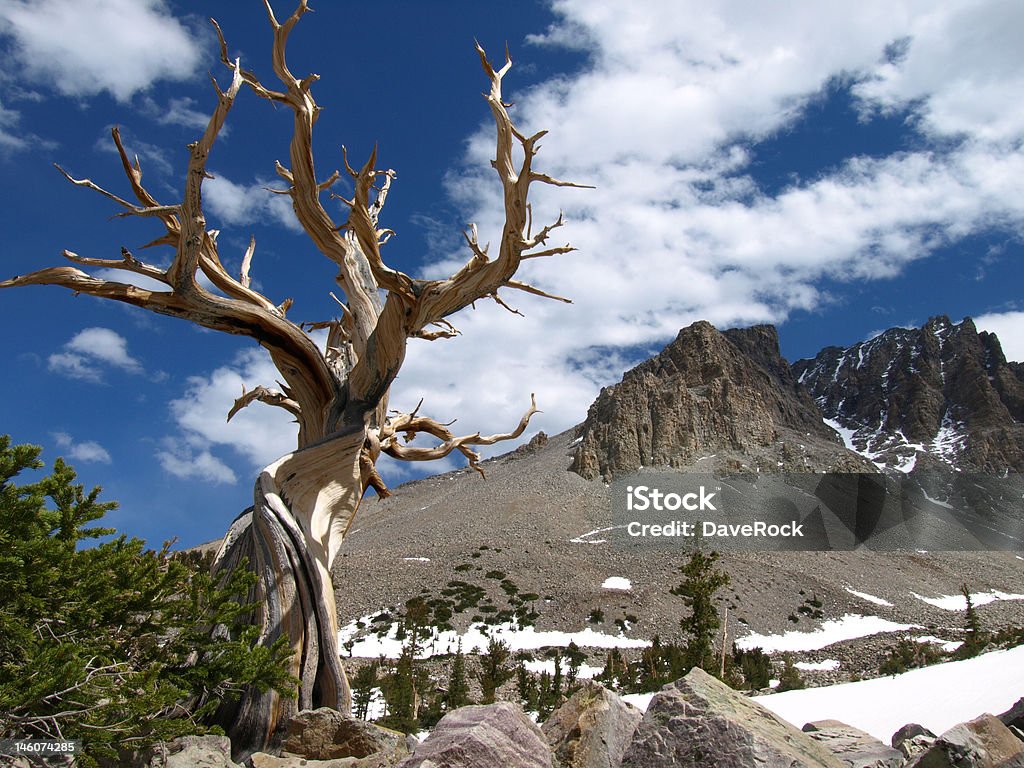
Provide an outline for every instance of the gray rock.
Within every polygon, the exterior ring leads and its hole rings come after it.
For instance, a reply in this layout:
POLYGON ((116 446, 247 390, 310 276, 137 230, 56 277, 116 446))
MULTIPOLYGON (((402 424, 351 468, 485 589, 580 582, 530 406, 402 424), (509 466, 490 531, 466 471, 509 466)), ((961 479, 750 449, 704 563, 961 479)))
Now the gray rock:
POLYGON ((399 768, 552 768, 551 752, 540 730, 517 706, 506 701, 489 705, 464 707, 446 714, 428 737, 400 764, 399 768))
POLYGON ((822 423, 822 413, 812 398, 800 384, 780 352, 777 331, 769 325, 721 332, 702 320, 681 330, 677 338, 655 357, 624 373, 621 383, 603 389, 589 409, 571 469, 586 479, 605 479, 652 466, 684 467, 699 456, 722 451, 758 452, 795 433, 800 445, 815 444, 814 457, 808 457, 793 445, 780 456, 785 470, 810 471, 803 459, 808 458, 822 468, 839 466, 847 471, 865 470, 860 458, 846 451, 838 442, 834 432, 822 423))
POLYGON ((622 768, 684 768, 688 767, 745 768, 756 765, 760 768, 846 768, 845 764, 818 743, 753 700, 730 688, 696 667, 686 677, 667 685, 653 698, 622 763, 622 768))
POLYGON ((942 734, 929 749, 906 764, 908 768, 1008 768, 1024 758, 1024 743, 1017 739, 999 719, 988 713, 966 723, 961 723, 942 734))
POLYGON ((315 760, 329 760, 348 757, 363 758, 380 753, 405 755, 406 751, 404 734, 380 727, 329 708, 302 711, 288 722, 281 748, 283 756, 292 755, 315 760))
POLYGON ((311 760, 295 756, 274 756, 267 753, 254 753, 248 760, 248 768, 353 768, 357 763, 359 759, 350 757, 328 760, 311 760))
POLYGON ((908 723, 895 732, 891 739, 891 747, 898 749, 907 740, 923 736, 934 740, 937 736, 928 729, 921 725, 916 723, 908 723))
POLYGON ((618 768, 643 714, 640 710, 626 702, 614 693, 595 683, 588 682, 557 710, 550 717, 542 726, 542 731, 553 751, 556 765, 566 768, 618 768))
POLYGON ((231 759, 231 743, 226 736, 205 735, 180 737, 172 741, 155 745, 134 758, 130 764, 133 768, 242 768, 231 759))
POLYGON ((891 743, 894 748, 899 750, 908 760, 925 752, 932 746, 937 738, 935 734, 925 727, 915 723, 910 723, 902 727, 892 736, 891 743))
POLYGON ((998 716, 1001 722, 1009 727, 1015 727, 1020 731, 1024 732, 1024 698, 1021 698, 1008 710, 998 716))
POLYGON ((802 730, 851 768, 902 768, 906 760, 902 752, 884 744, 865 732, 836 720, 823 720, 805 724, 802 730))

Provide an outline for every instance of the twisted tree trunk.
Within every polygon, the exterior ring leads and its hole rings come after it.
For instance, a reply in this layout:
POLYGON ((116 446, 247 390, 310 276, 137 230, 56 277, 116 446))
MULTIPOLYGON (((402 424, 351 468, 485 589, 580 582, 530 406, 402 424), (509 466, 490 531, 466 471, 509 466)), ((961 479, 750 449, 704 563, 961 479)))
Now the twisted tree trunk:
MULTIPOLYGON (((244 759, 252 751, 277 745, 281 737, 279 726, 300 710, 329 707, 348 712, 351 707, 351 693, 340 661, 333 583, 324 565, 322 545, 291 511, 285 496, 287 485, 278 482, 280 472, 293 473, 296 462, 324 464, 334 469, 348 465, 356 476, 361 445, 353 438, 333 440, 286 457, 261 473, 254 488, 254 505, 233 522, 214 561, 213 573, 229 573, 244 560, 259 577, 250 596, 255 608, 249 622, 262 628, 260 641, 268 645, 285 636, 293 650, 289 672, 300 681, 295 697, 283 697, 275 690, 246 690, 240 700, 222 705, 216 717, 233 739, 236 759, 244 759)), ((346 488, 358 488, 350 475, 346 488)))
POLYGON ((273 68, 284 90, 272 90, 227 54, 227 45, 215 21, 223 61, 233 77, 223 92, 216 84, 217 105, 202 137, 191 145, 184 197, 180 204, 161 205, 142 183, 141 165, 129 158, 116 127, 112 135, 136 203, 129 202, 86 179, 75 179, 61 169, 69 182, 98 192, 122 207, 121 215, 156 219, 165 230, 150 246, 170 246, 176 253, 167 270, 145 263, 122 247, 120 259, 99 259, 63 252, 71 263, 144 276, 167 287, 162 291, 92 276, 76 267, 52 267, 0 283, 0 288, 30 285, 58 285, 75 292, 120 301, 228 333, 249 336, 266 349, 282 377, 279 390, 260 385, 238 397, 227 419, 254 401, 286 409, 298 423, 297 449, 265 469, 257 480, 253 507, 235 520, 216 559, 215 572, 228 573, 246 559, 259 578, 252 597, 257 601, 251 620, 268 644, 284 636, 292 650, 292 672, 301 682, 294 701, 275 692, 248 691, 238 703, 220 709, 238 755, 268 747, 295 709, 323 706, 348 709, 351 697, 338 656, 337 624, 331 566, 366 490, 389 494, 374 465, 382 453, 407 462, 440 459, 457 450, 480 472, 476 447, 519 437, 537 409, 534 402, 511 433, 455 436, 444 423, 424 415, 388 411, 389 394, 411 338, 433 341, 459 335, 448 317, 486 297, 509 309, 498 290, 510 289, 568 302, 513 278, 523 259, 567 254, 572 246, 547 247, 547 240, 563 217, 533 233, 529 191, 533 183, 572 187, 532 168, 542 131, 529 137, 514 128, 500 88, 512 60, 496 71, 478 45, 479 57, 491 87, 486 96, 496 127, 496 154, 493 163, 503 189, 505 216, 497 255, 492 259, 473 226, 464 234, 471 256, 461 269, 445 280, 417 280, 385 264, 380 250, 393 232, 377 226, 395 172, 376 168, 376 150, 358 172, 344 161, 353 189, 352 199, 338 198, 349 208, 348 220, 338 225, 321 201, 341 175, 337 170, 321 181, 315 169, 311 135, 320 109, 310 91, 318 75, 297 79, 288 68, 286 52, 289 34, 308 9, 302 0, 289 18, 280 24, 267 1, 267 14, 274 33, 273 68), (255 241, 250 239, 237 279, 224 270, 214 229, 208 231, 202 205, 202 187, 210 151, 242 86, 293 113, 290 166, 276 165, 300 224, 317 250, 337 266, 340 316, 320 322, 295 323, 286 318, 293 301, 275 302, 250 287, 255 241), (327 343, 321 351, 307 332, 327 328, 327 343), (422 433, 434 439, 424 447, 409 444, 422 433), (213 290, 197 281, 201 272, 213 290))

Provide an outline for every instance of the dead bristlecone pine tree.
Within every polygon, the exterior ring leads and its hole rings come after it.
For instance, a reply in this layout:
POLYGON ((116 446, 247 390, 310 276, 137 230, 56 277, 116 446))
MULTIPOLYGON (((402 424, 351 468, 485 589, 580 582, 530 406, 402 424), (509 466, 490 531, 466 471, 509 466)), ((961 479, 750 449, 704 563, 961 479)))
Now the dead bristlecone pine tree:
POLYGON ((302 1, 287 20, 279 22, 268 2, 267 11, 274 35, 272 61, 280 86, 265 85, 237 59, 231 61, 223 34, 214 21, 230 83, 223 91, 215 84, 217 103, 203 135, 191 145, 183 201, 161 203, 143 183, 139 159, 131 160, 115 128, 113 136, 134 201, 120 197, 87 179, 75 179, 58 167, 71 183, 100 193, 121 208, 120 215, 149 218, 164 229, 150 245, 169 247, 175 254, 166 270, 144 262, 124 248, 119 259, 88 258, 67 250, 62 255, 75 266, 56 266, 7 280, 0 287, 57 285, 74 292, 126 303, 218 331, 251 337, 268 351, 282 379, 277 389, 258 384, 237 399, 227 418, 256 401, 287 410, 298 423, 297 448, 265 468, 255 482, 254 506, 231 525, 213 568, 219 574, 234 568, 245 558, 259 578, 253 597, 259 601, 251 618, 268 644, 285 635, 294 651, 291 672, 301 681, 295 699, 250 689, 222 716, 238 753, 261 749, 274 742, 276 730, 294 711, 326 706, 348 711, 351 693, 339 660, 332 563, 368 488, 385 497, 389 493, 374 466, 382 453, 406 461, 433 461, 458 450, 479 471, 477 447, 519 437, 537 409, 533 402, 517 426, 505 435, 453 434, 443 422, 418 412, 401 413, 388 410, 390 388, 404 361, 408 339, 442 340, 458 335, 448 317, 486 297, 508 308, 498 291, 506 288, 567 302, 514 278, 523 259, 569 253, 571 245, 549 246, 548 240, 563 218, 533 232, 528 194, 533 183, 572 187, 532 168, 541 133, 526 137, 512 123, 500 89, 512 60, 495 70, 481 47, 477 50, 490 87, 485 95, 497 129, 494 166, 503 188, 505 218, 497 255, 480 244, 474 225, 465 234, 470 258, 447 280, 418 280, 386 265, 381 252, 391 232, 377 224, 395 172, 376 168, 376 150, 358 171, 343 162, 353 190, 351 199, 339 197, 348 212, 347 221, 336 221, 323 202, 341 174, 317 175, 311 141, 319 110, 311 89, 318 76, 296 77, 289 68, 286 53, 290 33, 309 8, 302 1), (216 230, 207 230, 202 192, 208 158, 235 100, 245 90, 294 114, 288 166, 276 164, 299 222, 317 250, 336 265, 338 316, 327 321, 297 324, 286 317, 292 300, 274 301, 253 288, 250 276, 256 242, 251 239, 237 277, 223 268, 216 230), (79 267, 126 272, 124 282, 91 275, 79 267), (162 284, 160 291, 133 286, 134 274, 162 284), (318 348, 308 333, 326 328, 326 348, 318 348), (428 446, 411 443, 422 433, 433 437, 428 446))

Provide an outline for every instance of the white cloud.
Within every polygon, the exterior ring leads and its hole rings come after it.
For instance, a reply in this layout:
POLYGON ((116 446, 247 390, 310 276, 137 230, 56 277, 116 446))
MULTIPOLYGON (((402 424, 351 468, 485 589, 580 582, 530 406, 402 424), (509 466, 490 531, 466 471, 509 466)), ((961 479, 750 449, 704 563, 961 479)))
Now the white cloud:
POLYGON ((0 101, 0 153, 3 153, 24 148, 27 143, 24 137, 18 134, 18 126, 20 119, 20 113, 16 111, 5 108, 0 101))
POLYGON ((233 484, 238 480, 232 469, 206 449, 199 449, 187 444, 179 444, 171 439, 166 439, 156 454, 158 460, 165 471, 181 479, 192 479, 220 484, 233 484))
POLYGON ((1010 311, 999 313, 990 313, 973 318, 977 329, 997 334, 1006 359, 1012 361, 1024 361, 1024 311, 1010 311))
POLYGON ((251 389, 260 384, 271 387, 279 376, 268 356, 262 349, 250 349, 239 354, 232 365, 219 367, 208 375, 190 377, 185 393, 170 403, 171 416, 181 431, 181 440, 206 450, 216 447, 227 447, 243 457, 251 469, 260 469, 296 447, 297 427, 288 413, 278 408, 255 403, 236 414, 230 422, 226 422, 227 413, 245 388, 251 389))
POLYGON ((67 453, 68 458, 74 461, 85 462, 111 463, 112 459, 108 451, 96 441, 75 442, 69 434, 62 432, 53 433, 54 442, 67 453))
MULTIPOLYGON (((150 97, 145 97, 142 101, 142 106, 146 114, 162 124, 175 125, 197 130, 205 130, 211 115, 203 110, 195 99, 190 97, 183 97, 171 98, 166 105, 160 105, 150 97)), ((224 124, 218 134, 221 139, 229 135, 229 124, 224 124)), ((212 112, 213 106, 208 108, 212 112)))
MULTIPOLYGON (((439 418, 458 416, 467 429, 507 429, 533 386, 546 413, 536 424, 549 432, 579 422, 601 385, 611 383, 638 350, 656 348, 693 320, 706 319, 720 326, 783 321, 793 310, 818 308, 830 299, 821 289, 822 280, 859 281, 892 277, 940 247, 996 227, 1019 236, 1024 232, 1024 112, 1018 107, 1024 47, 1004 44, 1022 8, 1012 3, 872 2, 842 5, 807 2, 763 7, 747 3, 637 2, 628 5, 559 0, 553 5, 561 20, 537 42, 575 45, 590 56, 580 72, 516 93, 514 68, 505 82, 514 117, 527 133, 548 127, 535 167, 554 176, 597 186, 596 190, 536 189, 534 222, 549 222, 564 207, 569 225, 554 233, 552 245, 570 240, 580 252, 523 264, 522 278, 576 302, 569 307, 503 291, 528 317, 512 318, 486 302, 454 319, 464 337, 413 348, 394 392, 411 406, 420 392, 430 394, 424 407, 439 418), (867 121, 880 110, 902 109, 910 114, 907 130, 917 130, 915 149, 879 157, 856 156, 769 194, 755 180, 758 143, 792 127, 812 100, 852 84, 867 121), (909 40, 899 56, 892 43, 909 40)), ((492 128, 487 127, 470 138, 466 167, 450 175, 449 190, 468 220, 479 222, 482 241, 499 239, 502 203, 489 161, 493 156, 492 128)), ((469 256, 464 252, 431 265, 431 276, 449 274, 469 256)))
POLYGON ((214 178, 209 179, 203 184, 204 201, 209 212, 219 219, 221 225, 246 225, 270 221, 297 232, 302 230, 293 210, 290 197, 270 192, 268 188, 280 186, 259 180, 249 185, 239 184, 231 181, 222 175, 215 174, 214 178))
POLYGON ((51 354, 48 358, 48 367, 51 371, 73 378, 96 383, 103 382, 104 367, 112 367, 133 374, 143 373, 143 365, 128 353, 126 339, 111 329, 98 327, 83 329, 62 346, 62 351, 51 354))
POLYGON ((11 36, 15 40, 14 55, 31 80, 48 83, 67 96, 90 96, 105 90, 122 102, 161 79, 181 80, 191 75, 201 59, 193 34, 173 17, 163 0, 1 0, 0 5, 0 33, 11 36))

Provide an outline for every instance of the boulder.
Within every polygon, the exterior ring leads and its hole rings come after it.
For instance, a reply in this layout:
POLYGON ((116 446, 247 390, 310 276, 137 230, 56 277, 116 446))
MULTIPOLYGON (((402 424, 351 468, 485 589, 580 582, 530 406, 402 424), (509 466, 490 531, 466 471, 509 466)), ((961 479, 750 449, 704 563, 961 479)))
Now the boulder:
POLYGON ((908 759, 927 751, 933 744, 937 738, 935 734, 920 724, 911 723, 903 726, 892 736, 891 743, 892 747, 898 750, 908 759))
POLYGON ((641 711, 599 684, 588 682, 550 716, 541 729, 553 751, 555 764, 563 768, 618 768, 636 729, 643 716, 641 711))
POLYGON ((1015 727, 1019 732, 1024 732, 1024 698, 1021 698, 1007 711, 998 716, 1001 722, 1009 727, 1015 727))
POLYGON ((665 686, 652 700, 623 759, 622 768, 684 768, 688 767, 745 768, 756 765, 761 768, 846 768, 845 764, 810 737, 751 699, 725 685, 699 668, 695 668, 683 678, 665 686))
POLYGON ((525 715, 520 707, 507 701, 488 705, 463 707, 450 712, 441 719, 430 736, 417 746, 412 755, 401 762, 398 768, 553 768, 551 753, 540 729, 525 715))
POLYGON ((348 757, 363 758, 380 753, 404 755, 407 751, 405 735, 352 717, 337 710, 325 708, 300 712, 288 722, 281 748, 282 756, 293 755, 313 760, 329 760, 348 757))
POLYGON ((231 743, 226 736, 205 735, 180 737, 170 742, 159 743, 134 756, 128 764, 135 768, 242 768, 231 759, 231 743))
POLYGON ((380 752, 363 758, 356 758, 350 757, 325 760, 312 760, 296 756, 276 756, 265 753, 253 753, 246 763, 249 768, 393 768, 408 753, 397 754, 380 752))
POLYGON ((360 759, 350 757, 327 760, 311 760, 295 756, 274 756, 267 753, 253 753, 248 760, 249 768, 354 768, 360 759))
POLYGON ((851 768, 902 768, 906 760, 902 752, 884 744, 869 734, 839 721, 833 720, 823 720, 805 724, 802 730, 851 768))
POLYGON ((1024 763, 1024 744, 997 718, 988 713, 968 722, 957 725, 942 734, 930 748, 907 763, 907 768, 1008 768, 1016 763, 1024 763))

